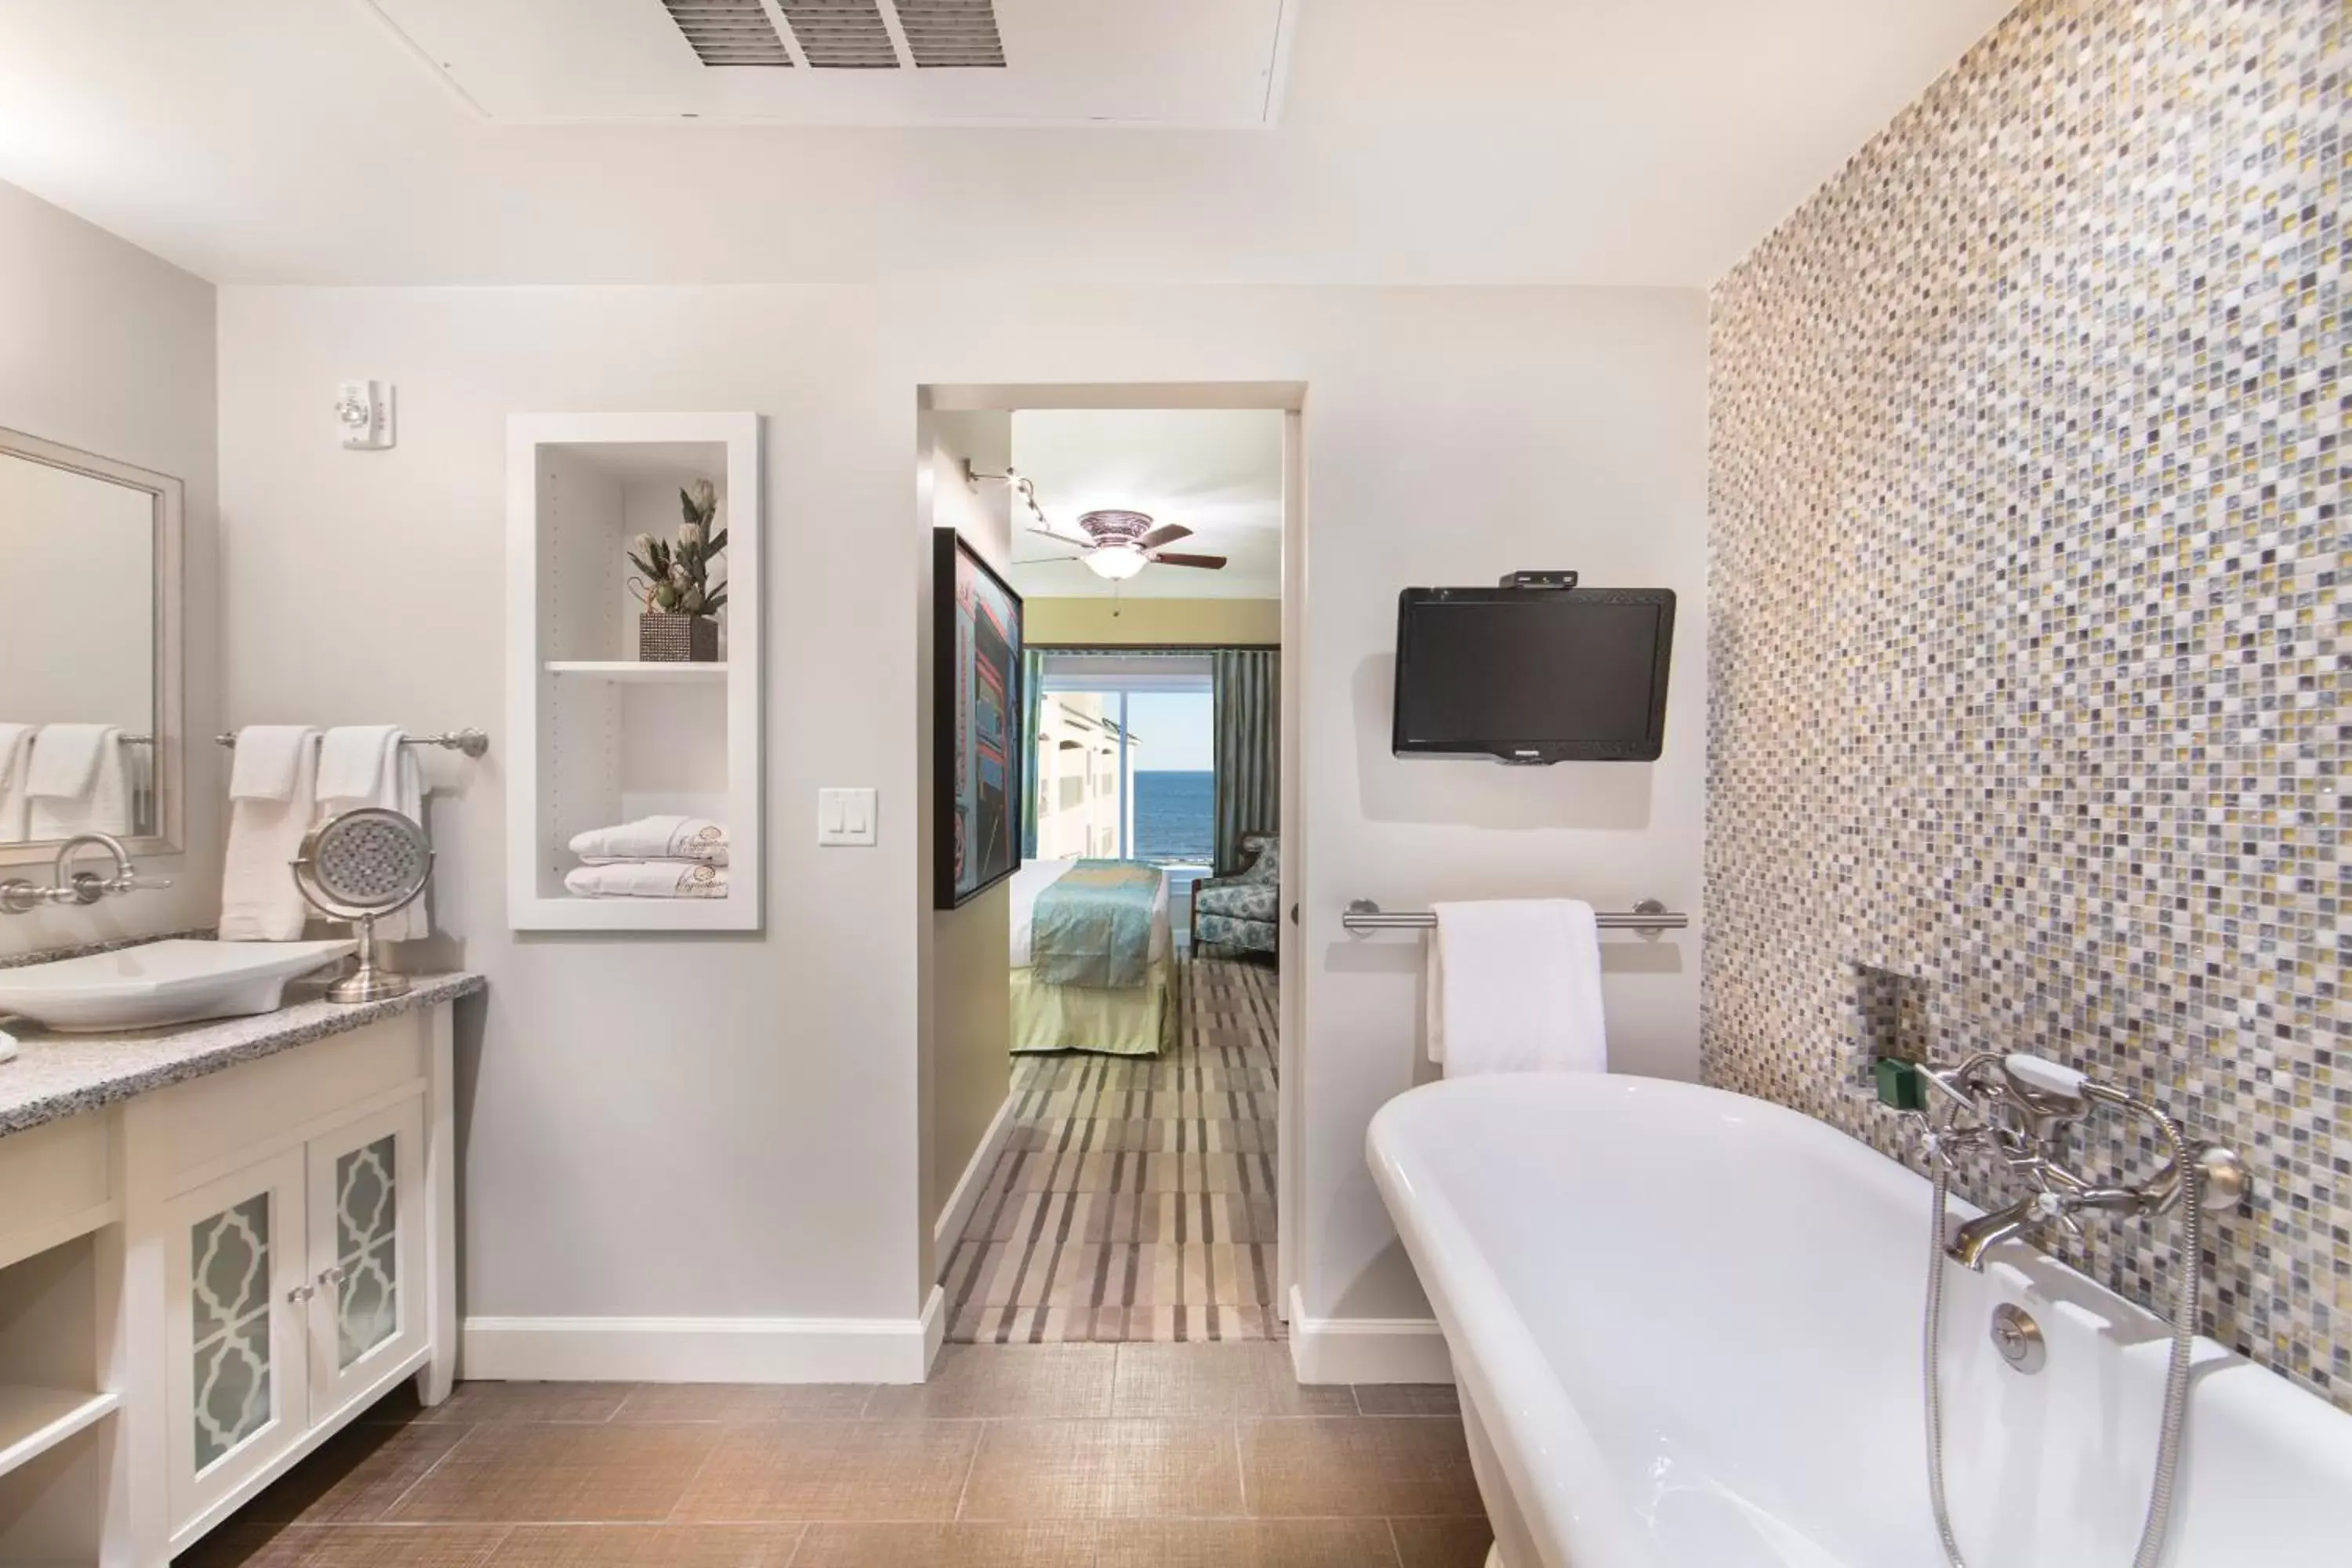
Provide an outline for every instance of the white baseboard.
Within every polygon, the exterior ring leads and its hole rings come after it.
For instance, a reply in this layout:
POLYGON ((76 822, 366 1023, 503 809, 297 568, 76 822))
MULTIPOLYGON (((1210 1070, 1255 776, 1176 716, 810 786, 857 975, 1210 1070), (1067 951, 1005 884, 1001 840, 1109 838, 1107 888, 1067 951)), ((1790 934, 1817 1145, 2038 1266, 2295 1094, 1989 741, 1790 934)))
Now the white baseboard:
POLYGON ((1438 1323, 1433 1319, 1313 1319, 1305 1314, 1301 1293, 1294 1286, 1290 1299, 1289 1340, 1296 1378, 1304 1384, 1452 1384, 1454 1380, 1448 1350, 1438 1323))
POLYGON ((933 1226, 936 1263, 944 1268, 946 1251, 961 1235, 986 1187, 987 1180, 1013 1129, 1013 1099, 1009 1093, 989 1125, 933 1226))
POLYGON ((944 1295, 934 1286, 919 1318, 903 1319, 607 1318, 467 1318, 462 1328, 463 1369, 469 1379, 573 1381, 911 1384, 924 1382, 944 1331, 944 1295))

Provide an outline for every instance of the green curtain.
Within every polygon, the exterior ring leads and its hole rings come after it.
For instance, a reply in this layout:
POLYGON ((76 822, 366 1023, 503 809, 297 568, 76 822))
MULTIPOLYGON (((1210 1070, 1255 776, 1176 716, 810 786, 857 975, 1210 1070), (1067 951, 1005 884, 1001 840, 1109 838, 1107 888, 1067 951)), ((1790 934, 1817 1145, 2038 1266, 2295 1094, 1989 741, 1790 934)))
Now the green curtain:
POLYGON ((1019 741, 1023 768, 1021 816, 1022 857, 1025 860, 1035 858, 1039 804, 1042 771, 1037 765, 1035 748, 1039 733, 1044 654, 1038 650, 1024 649, 1022 669, 1023 729, 1019 741))
POLYGON ((1240 869, 1239 842, 1245 832, 1276 832, 1279 826, 1280 678, 1278 651, 1255 648, 1222 648, 1213 651, 1215 788, 1214 853, 1217 875, 1230 875, 1240 869))

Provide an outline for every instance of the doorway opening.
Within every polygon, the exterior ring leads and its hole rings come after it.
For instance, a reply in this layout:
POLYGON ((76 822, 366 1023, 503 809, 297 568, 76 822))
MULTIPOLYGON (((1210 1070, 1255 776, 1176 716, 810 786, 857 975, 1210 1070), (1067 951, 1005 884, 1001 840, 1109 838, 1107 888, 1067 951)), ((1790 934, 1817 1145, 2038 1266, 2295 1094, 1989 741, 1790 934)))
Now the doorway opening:
MULTIPOLYGON (((1300 999, 1283 973, 1286 889, 1298 877, 1297 710, 1283 666, 1299 618, 1286 587, 1303 556, 1298 387, 926 388, 930 424, 987 454, 932 453, 931 473, 955 472, 1002 510, 956 506, 994 545, 1024 630, 1018 728, 1022 861, 1006 886, 999 963, 1005 967, 1003 1106, 940 1215, 930 1258, 948 1342, 1173 1342, 1281 1339, 1294 1258, 1286 1247, 1297 1084, 1286 1051, 1300 999)), ((975 1047, 949 1020, 973 1016, 973 994, 956 991, 970 965, 935 963, 929 1080, 942 1090, 961 1078, 948 1059, 975 1047)), ((989 941, 990 919, 971 904, 934 917, 940 954, 989 941)), ((955 1108, 928 1094, 932 1134, 950 1126, 955 1108)))

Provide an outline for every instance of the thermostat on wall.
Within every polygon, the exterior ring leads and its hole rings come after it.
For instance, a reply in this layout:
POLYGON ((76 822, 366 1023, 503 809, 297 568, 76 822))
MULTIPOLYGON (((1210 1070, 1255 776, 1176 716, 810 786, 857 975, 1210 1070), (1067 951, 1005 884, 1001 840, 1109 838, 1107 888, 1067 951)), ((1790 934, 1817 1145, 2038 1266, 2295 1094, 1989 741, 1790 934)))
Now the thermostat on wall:
POLYGON ((340 383, 334 407, 343 447, 352 449, 385 449, 394 446, 394 386, 387 382, 355 382, 340 383))

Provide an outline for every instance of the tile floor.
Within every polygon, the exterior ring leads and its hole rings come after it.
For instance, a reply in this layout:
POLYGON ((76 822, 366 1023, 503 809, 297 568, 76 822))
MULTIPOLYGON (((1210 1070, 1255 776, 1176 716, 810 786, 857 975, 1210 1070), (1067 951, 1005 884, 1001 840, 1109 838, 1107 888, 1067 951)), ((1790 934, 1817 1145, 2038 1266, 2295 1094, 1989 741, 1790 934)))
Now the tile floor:
POLYGON ((404 1392, 386 1401, 179 1560, 184 1568, 537 1568, 635 1563, 663 1568, 895 1568, 900 1564, 1075 1568, 1478 1568, 1489 1542, 1451 1389, 1297 1386, 1281 1344, 949 1345, 928 1384, 901 1387, 467 1384, 439 1409, 420 1412, 404 1392))

